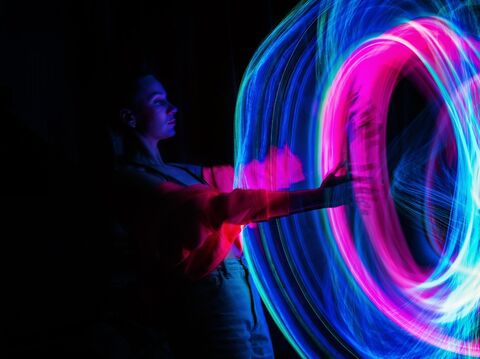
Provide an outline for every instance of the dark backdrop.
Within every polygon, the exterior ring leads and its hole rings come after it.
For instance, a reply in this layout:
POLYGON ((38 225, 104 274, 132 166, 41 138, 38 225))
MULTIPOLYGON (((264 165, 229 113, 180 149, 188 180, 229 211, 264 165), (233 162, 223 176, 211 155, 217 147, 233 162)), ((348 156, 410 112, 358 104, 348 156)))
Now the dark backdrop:
MULTIPOLYGON (((97 318, 107 280, 106 239, 111 235, 103 199, 102 183, 106 179, 103 129, 110 97, 109 87, 119 62, 134 64, 138 58, 148 58, 156 67, 173 103, 179 107, 176 138, 168 141, 164 149, 167 159, 208 165, 233 162, 233 119, 235 102, 242 75, 256 48, 298 1, 292 0, 156 1, 134 1, 123 3, 113 0, 83 1, 5 1, 0 6, 0 95, 3 216, 1 234, 5 258, 6 330, 10 357, 28 357, 42 353, 50 357, 87 356, 86 333, 97 318)), ((293 352, 277 331, 273 329, 277 354, 293 357, 293 352)))
MULTIPOLYGON (((82 1, 3 1, 0 6, 0 109, 2 169, 0 182, 2 210, 1 232, 5 269, 4 294, 5 326, 10 357, 31 357, 40 353, 59 358, 88 357, 89 330, 94 326, 105 307, 105 289, 109 279, 109 248, 112 232, 104 184, 108 182, 109 160, 104 128, 108 117, 108 104, 112 97, 111 88, 121 66, 135 66, 139 59, 147 59, 157 71, 169 94, 169 98, 179 108, 176 138, 166 141, 162 149, 167 160, 208 165, 233 162, 233 121, 235 102, 242 75, 255 50, 263 40, 298 2, 291 0, 157 1, 134 1, 127 3, 112 0, 82 1)), ((425 106, 425 101, 407 82, 397 88, 391 103, 388 133, 390 140, 405 129, 425 106)), ((272 335, 278 357, 295 357, 294 352, 272 324, 272 335)), ((405 150, 411 146, 407 138, 401 144, 405 150)), ((392 158, 393 167, 399 159, 392 158)))

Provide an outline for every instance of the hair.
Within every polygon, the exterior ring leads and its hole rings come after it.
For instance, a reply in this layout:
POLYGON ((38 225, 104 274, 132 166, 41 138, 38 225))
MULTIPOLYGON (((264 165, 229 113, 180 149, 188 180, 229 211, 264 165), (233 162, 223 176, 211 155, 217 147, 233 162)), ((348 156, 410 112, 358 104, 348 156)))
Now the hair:
POLYGON ((127 68, 118 72, 115 77, 111 82, 114 87, 112 92, 114 95, 114 100, 113 105, 117 113, 123 108, 135 109, 136 105, 135 100, 135 96, 139 88, 139 80, 144 77, 151 75, 157 77, 156 71, 151 67, 143 63, 141 65, 134 67, 127 68))
POLYGON ((110 72, 110 76, 108 83, 110 89, 108 93, 110 97, 109 106, 109 116, 107 130, 111 147, 113 158, 117 161, 124 155, 126 147, 132 136, 132 130, 120 119, 120 111, 123 109, 135 110, 137 106, 135 102, 135 96, 138 92, 140 79, 147 76, 153 76, 157 77, 156 71, 144 61, 137 64, 126 64, 122 66, 118 66, 115 70, 110 72))

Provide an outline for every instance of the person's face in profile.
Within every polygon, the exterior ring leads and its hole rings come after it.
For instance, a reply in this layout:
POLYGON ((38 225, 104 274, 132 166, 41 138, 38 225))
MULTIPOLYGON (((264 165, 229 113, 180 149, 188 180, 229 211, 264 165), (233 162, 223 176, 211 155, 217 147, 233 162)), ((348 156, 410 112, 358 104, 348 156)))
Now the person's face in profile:
POLYGON ((162 140, 175 136, 175 127, 176 121, 174 117, 178 109, 167 100, 167 94, 162 84, 152 75, 149 75, 138 79, 138 90, 135 97, 135 101, 137 105, 137 110, 135 111, 136 123, 136 129, 145 136, 157 140, 162 140))

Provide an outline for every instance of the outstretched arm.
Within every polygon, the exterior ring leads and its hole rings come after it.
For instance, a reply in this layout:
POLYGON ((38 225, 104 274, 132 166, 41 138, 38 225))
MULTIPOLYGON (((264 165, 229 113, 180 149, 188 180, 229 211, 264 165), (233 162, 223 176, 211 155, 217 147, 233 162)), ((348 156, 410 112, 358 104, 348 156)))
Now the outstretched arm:
POLYGON ((352 199, 351 182, 346 176, 336 177, 338 171, 336 170, 325 178, 320 187, 316 189, 299 191, 271 191, 265 190, 235 189, 229 192, 221 192, 205 185, 198 185, 185 187, 171 182, 165 182, 156 189, 162 199, 170 199, 172 205, 184 211, 194 214, 212 229, 218 229, 224 223, 243 225, 254 222, 258 222, 287 215, 321 208, 338 206, 351 203, 352 199))
POLYGON ((351 203, 353 199, 352 185, 350 177, 338 174, 345 170, 345 164, 339 164, 336 168, 327 175, 318 189, 288 192, 284 191, 263 191, 257 192, 250 190, 245 193, 235 190, 232 192, 233 186, 234 172, 232 166, 223 166, 204 168, 203 173, 204 177, 211 186, 217 189, 221 192, 226 192, 229 196, 222 196, 216 200, 215 204, 218 210, 232 214, 227 216, 227 219, 235 219, 230 223, 238 223, 243 224, 261 221, 276 217, 322 208, 338 206, 351 203), (248 212, 241 209, 243 203, 246 203, 251 209, 250 216, 239 216, 235 210, 227 210, 230 208, 238 207, 238 212, 248 212), (252 213, 257 209, 256 216, 252 213), (238 221, 239 217, 245 221, 238 221))

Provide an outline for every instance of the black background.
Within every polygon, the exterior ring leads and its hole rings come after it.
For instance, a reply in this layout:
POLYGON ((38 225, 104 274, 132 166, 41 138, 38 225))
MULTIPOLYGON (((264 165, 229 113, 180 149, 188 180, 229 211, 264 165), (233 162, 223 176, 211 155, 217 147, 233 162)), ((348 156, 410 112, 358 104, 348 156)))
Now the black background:
MULTIPOLYGON (((169 99, 180 109, 177 118, 177 136, 161 146, 166 160, 207 165, 233 163, 233 131, 235 102, 242 76, 254 52, 261 43, 298 2, 292 0, 145 1, 86 0, 82 1, 7 1, 0 4, 0 126, 2 217, 0 228, 5 279, 3 285, 5 327, 10 357, 30 357, 41 354, 58 358, 89 357, 90 333, 105 308, 105 292, 109 277, 109 245, 112 231, 104 184, 108 183, 109 161, 104 132, 112 86, 119 67, 138 64, 139 59, 146 59, 155 67, 169 94, 169 99)), ((401 133, 425 106, 425 99, 407 83, 403 83, 393 96, 389 116, 389 139, 401 133)), ((273 324, 271 330, 277 357, 295 358, 295 353, 273 324)), ((401 144, 406 148, 412 145, 405 139, 401 144)))
MULTIPOLYGON (((179 108, 176 138, 167 142, 164 149, 167 160, 204 164, 233 163, 233 120, 236 97, 242 75, 253 53, 263 40, 298 2, 293 0, 145 1, 119 2, 111 0, 71 1, 7 1, 0 4, 0 102, 3 216, 1 234, 5 259, 4 304, 9 357, 23 357, 44 354, 48 357, 88 357, 88 331, 97 319, 107 281, 106 238, 110 237, 102 184, 106 178, 104 130, 107 104, 110 98, 109 86, 118 64, 134 64, 140 58, 148 58, 156 67, 173 103, 179 108)), ((274 327, 274 342, 278 356, 294 357, 293 351, 274 327)))

